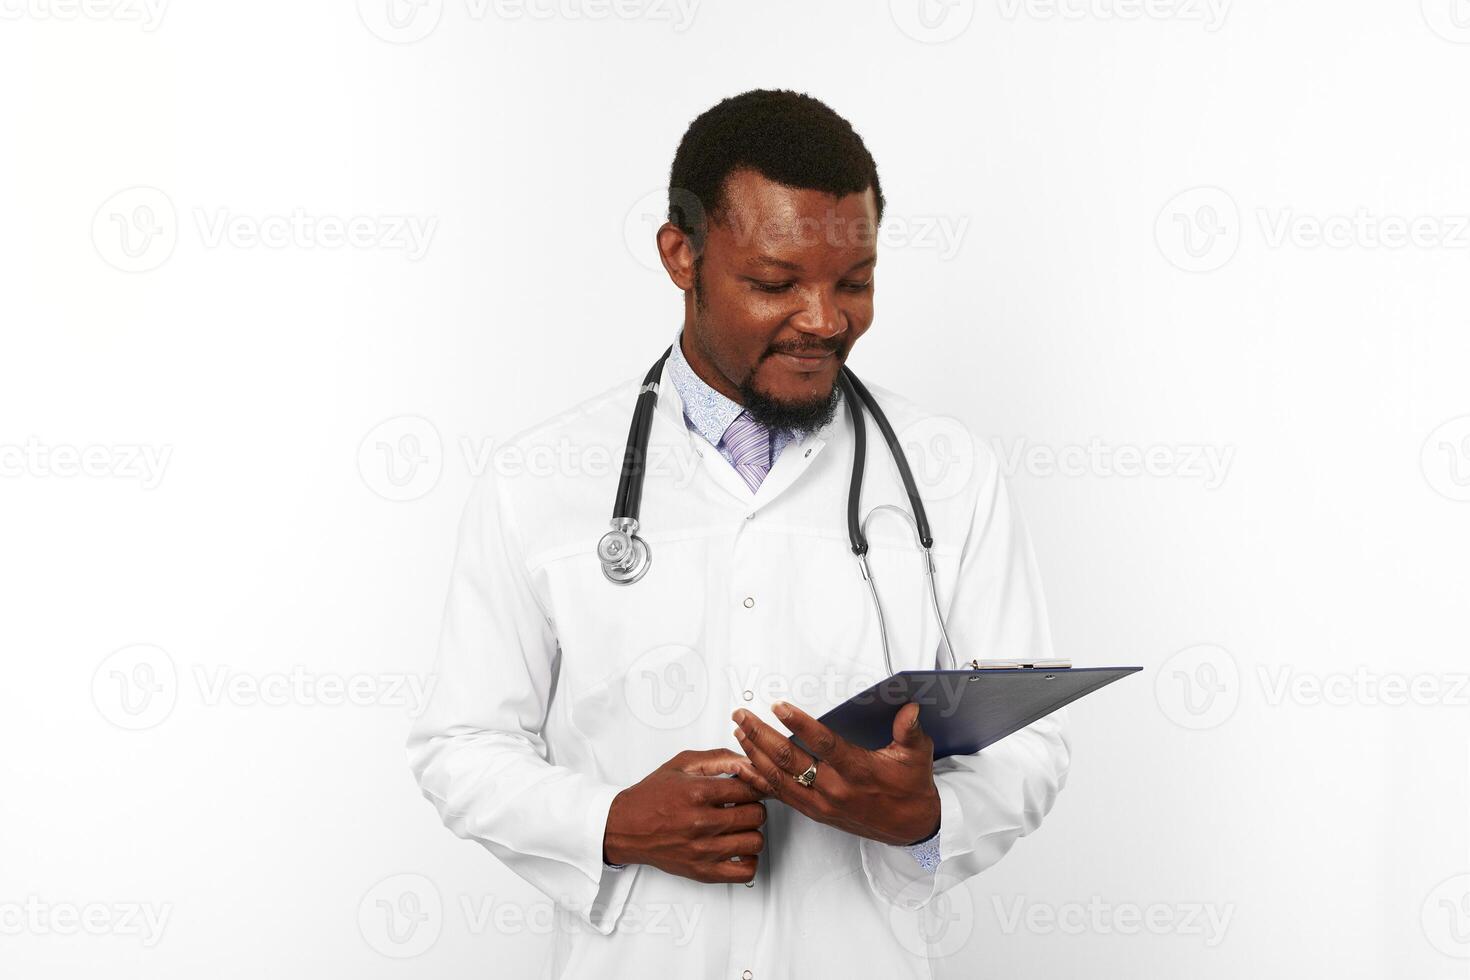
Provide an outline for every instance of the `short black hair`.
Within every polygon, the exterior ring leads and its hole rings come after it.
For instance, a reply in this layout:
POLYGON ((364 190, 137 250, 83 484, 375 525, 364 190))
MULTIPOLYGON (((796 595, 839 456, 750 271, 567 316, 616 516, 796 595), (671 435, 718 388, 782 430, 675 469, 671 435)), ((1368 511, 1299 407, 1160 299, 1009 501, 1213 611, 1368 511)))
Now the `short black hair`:
POLYGON ((749 168, 769 180, 794 188, 818 190, 840 197, 873 188, 880 223, 885 206, 875 161, 849 122, 820 100, 795 91, 755 89, 723 100, 691 121, 677 149, 670 173, 668 220, 691 238, 696 252, 702 252, 707 221, 720 221, 725 207, 724 192, 727 178, 735 171, 749 168))

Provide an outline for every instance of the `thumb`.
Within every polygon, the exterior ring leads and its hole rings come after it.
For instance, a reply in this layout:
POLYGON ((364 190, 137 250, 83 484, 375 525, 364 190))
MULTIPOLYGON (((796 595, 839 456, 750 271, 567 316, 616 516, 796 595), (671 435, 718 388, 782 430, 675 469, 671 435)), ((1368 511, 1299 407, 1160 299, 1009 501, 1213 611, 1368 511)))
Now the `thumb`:
POLYGON ((927 737, 920 724, 920 709, 918 704, 912 702, 903 706, 895 717, 892 726, 893 743, 906 749, 921 750, 927 737))

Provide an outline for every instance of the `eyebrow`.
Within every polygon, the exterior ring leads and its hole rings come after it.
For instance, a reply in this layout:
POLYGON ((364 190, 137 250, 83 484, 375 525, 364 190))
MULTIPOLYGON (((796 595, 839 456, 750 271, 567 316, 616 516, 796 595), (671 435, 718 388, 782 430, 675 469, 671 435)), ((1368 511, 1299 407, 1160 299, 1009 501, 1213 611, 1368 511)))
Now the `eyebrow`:
MULTIPOLYGON (((762 254, 754 257, 746 265, 750 267, 759 266, 771 266, 795 272, 802 271, 799 263, 793 262, 762 254)), ((876 263, 877 256, 873 255, 851 266, 844 274, 849 274, 865 267, 876 263)))

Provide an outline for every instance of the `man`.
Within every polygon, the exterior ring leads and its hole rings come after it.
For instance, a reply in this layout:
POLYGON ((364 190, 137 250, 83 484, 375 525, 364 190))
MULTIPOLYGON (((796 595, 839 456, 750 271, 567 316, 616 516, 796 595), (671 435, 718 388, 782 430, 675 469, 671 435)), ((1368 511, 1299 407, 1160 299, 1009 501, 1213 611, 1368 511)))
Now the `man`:
MULTIPOLYGON (((876 231, 885 206, 874 161, 850 125, 818 100, 787 91, 753 91, 717 104, 690 124, 672 163, 670 219, 656 234, 664 267, 684 296, 684 319, 661 375, 649 446, 640 532, 653 551, 646 577, 627 587, 606 580, 593 547, 606 527, 618 475, 486 473, 466 507, 440 644, 434 697, 410 734, 409 759, 422 789, 454 833, 481 843, 561 910, 548 973, 554 977, 931 977, 922 939, 937 940, 936 896, 996 862, 1043 819, 1064 783, 1070 759, 1060 711, 975 754, 935 761, 913 705, 899 711, 890 746, 872 753, 835 738, 812 719, 886 675, 876 613, 848 542, 845 509, 854 441, 837 373, 874 318, 876 231), (818 753, 817 761, 788 741, 793 731, 818 753)), ((1050 635, 1029 541, 986 444, 965 432, 947 461, 970 478, 925 495, 947 634, 963 658, 1049 657, 1050 635)), ((923 556, 910 529, 889 518, 867 530, 895 670, 949 665, 926 589, 923 556)), ((569 446, 586 458, 619 459, 643 372, 512 440, 516 455, 569 446)), ((861 513, 883 504, 909 509, 902 484, 871 421, 861 513)), ((933 416, 871 382, 867 384, 900 435, 935 431, 933 416)))

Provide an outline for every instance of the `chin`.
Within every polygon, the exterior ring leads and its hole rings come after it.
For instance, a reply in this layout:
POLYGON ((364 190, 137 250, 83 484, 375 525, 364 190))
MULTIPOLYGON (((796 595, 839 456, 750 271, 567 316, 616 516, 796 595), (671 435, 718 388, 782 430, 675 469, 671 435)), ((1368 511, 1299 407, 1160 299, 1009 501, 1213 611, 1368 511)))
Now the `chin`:
POLYGON ((777 370, 762 374, 761 383, 745 391, 747 407, 765 423, 800 430, 812 430, 830 421, 835 412, 836 374, 840 364, 822 371, 806 373, 777 370))
POLYGON ((787 379, 782 383, 761 387, 761 393, 769 400, 779 404, 785 408, 798 411, 810 410, 829 401, 836 386, 836 378, 813 374, 806 379, 787 379))

